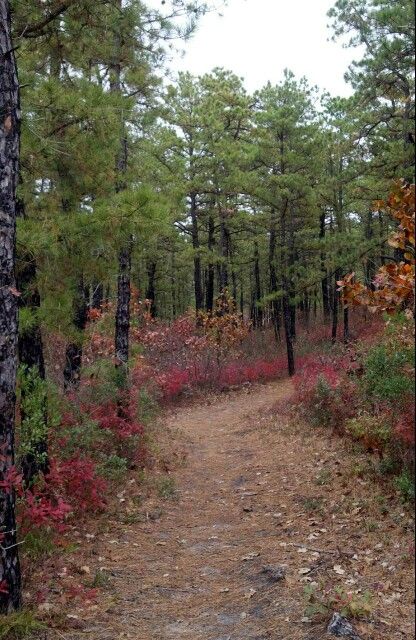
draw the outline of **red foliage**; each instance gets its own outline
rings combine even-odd
[[[23,528],[30,529],[34,527],[50,526],[59,532],[63,532],[65,528],[63,524],[66,518],[73,510],[71,506],[61,497],[54,499],[45,495],[37,495],[36,489],[34,492],[30,491],[26,491],[21,517]]]
[[[122,403],[118,404],[113,402],[109,402],[97,407],[90,407],[89,412],[91,416],[98,424],[101,428],[111,431],[118,439],[123,440],[136,435],[142,435],[144,430],[142,425],[136,420],[132,403]]]
[[[47,485],[54,491],[62,494],[71,506],[74,513],[81,513],[87,511],[99,511],[105,508],[106,503],[104,495],[107,489],[107,484],[104,479],[98,477],[96,473],[96,466],[93,460],[86,458],[73,458],[68,460],[60,461],[55,460],[51,461],[51,466],[50,471],[46,478]]]

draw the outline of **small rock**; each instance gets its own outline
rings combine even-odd
[[[347,619],[338,613],[334,613],[334,614],[329,624],[327,629],[327,633],[333,636],[338,637],[348,638],[351,640],[362,640],[356,633],[354,629]]]

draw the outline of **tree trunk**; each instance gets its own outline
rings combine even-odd
[[[130,317],[130,304],[131,290],[130,286],[131,264],[131,245],[123,247],[119,253],[118,270],[117,306],[115,320],[115,354],[118,365],[127,365],[129,354],[129,339]]]
[[[324,320],[328,321],[330,314],[330,301],[328,282],[328,277],[326,271],[326,256],[324,251],[321,251],[321,271],[325,274],[321,281],[322,296],[323,310]],[[320,216],[320,232],[319,236],[322,241],[325,237],[325,212],[322,212]]]
[[[283,315],[285,334],[287,355],[288,369],[289,376],[293,376],[295,373],[295,366],[292,333],[290,308],[289,299],[285,292],[283,299]],[[284,287],[286,291],[287,283],[284,283]]]
[[[131,281],[131,272],[132,236],[130,236],[120,248],[118,258],[118,280],[115,337],[116,366],[126,365],[128,361],[129,351],[130,313]],[[125,176],[127,169],[128,148],[126,126],[122,109],[120,125],[120,146],[118,155],[116,159],[116,182],[115,189],[117,194],[125,189]],[[116,29],[114,36],[114,47],[117,60],[110,65],[110,92],[122,95],[121,77],[122,69],[122,44],[121,33]],[[122,0],[115,0],[120,16],[122,13],[123,5]]]
[[[171,256],[171,274],[170,276],[171,294],[172,320],[176,318],[177,314],[176,297],[176,270],[175,253],[176,252],[172,251]]]
[[[253,304],[254,318],[254,326],[257,328],[261,328],[263,323],[263,313],[262,309],[260,305],[262,295],[261,290],[260,268],[259,261],[259,255],[258,244],[256,241],[254,244],[254,299]]]
[[[220,265],[220,279],[219,284],[220,294],[226,289],[228,288],[228,248],[229,244],[228,239],[228,232],[225,219],[225,212],[221,210],[220,213],[220,241],[221,255],[222,261]]]
[[[343,331],[344,343],[347,345],[350,339],[349,326],[349,310],[348,306],[344,304],[343,313]]]
[[[192,226],[191,230],[192,236],[192,241],[194,253],[194,283],[195,303],[195,307],[197,314],[203,307],[202,275],[201,266],[201,259],[199,253],[200,248],[199,235],[199,230],[197,208],[196,197],[196,193],[190,193],[190,211]]]
[[[207,272],[206,295],[206,309],[209,313],[213,311],[214,301],[214,286],[215,272],[213,260],[213,252],[215,241],[215,231],[214,220],[212,215],[210,215],[208,221],[208,243],[209,259]]]
[[[15,57],[11,37],[10,5],[8,0],[0,0],[0,176],[0,430],[0,481],[4,482],[14,467],[14,446],[15,396],[17,361],[18,331],[18,299],[16,293],[15,266],[16,220],[16,190],[19,173],[20,118],[19,87]],[[0,613],[7,614],[21,607],[21,577],[17,542],[15,512],[15,493],[13,488],[0,487],[0,531],[2,535],[0,553],[0,600]]]
[[[285,334],[288,368],[289,377],[295,375],[295,366],[293,342],[292,331],[292,326],[291,307],[289,297],[289,285],[286,273],[287,267],[286,248],[287,250],[286,224],[287,202],[281,215],[281,252],[282,274],[282,278],[283,298],[282,302],[283,310],[283,319]]]
[[[338,320],[339,302],[340,299],[337,282],[341,276],[341,272],[338,268],[335,272],[334,280],[333,297],[332,320],[332,343],[335,343],[337,339]]]
[[[290,329],[293,342],[294,341],[296,340],[296,307],[294,303],[290,301]]]

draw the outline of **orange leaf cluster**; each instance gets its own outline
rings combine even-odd
[[[398,230],[390,236],[389,242],[391,246],[400,249],[403,253],[403,260],[380,267],[373,282],[374,290],[368,288],[355,280],[355,273],[350,274],[338,283],[346,304],[365,305],[373,312],[381,311],[391,314],[400,309],[413,310],[415,298],[414,282],[415,278],[415,185],[400,181],[396,189],[389,197],[386,203],[382,201],[376,201],[375,207],[386,211],[399,222]]]

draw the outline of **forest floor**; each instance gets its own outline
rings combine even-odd
[[[348,603],[362,618],[352,622],[363,640],[409,640],[413,638],[412,519],[393,491],[385,490],[358,472],[365,455],[351,452],[351,445],[325,431],[288,421],[284,410],[291,392],[290,381],[279,381],[189,402],[167,412],[158,420],[157,433],[159,467],[138,482],[132,477],[124,490],[114,497],[114,508],[90,529],[78,533],[84,541],[82,555],[55,561],[51,569],[67,579],[81,577],[100,589],[92,602],[67,601],[60,618],[51,616],[47,640],[172,640],[322,640],[332,611],[342,608],[329,601],[333,595]],[[330,611],[316,616],[306,612],[309,584],[319,590],[324,585]]]

